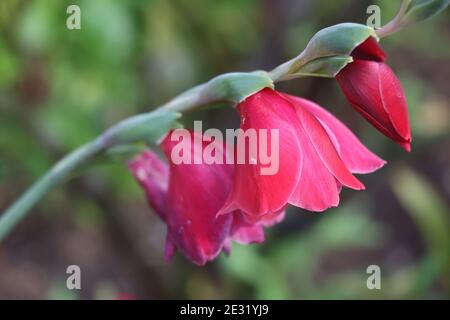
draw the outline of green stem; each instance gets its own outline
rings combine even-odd
[[[105,149],[100,139],[97,139],[80,147],[60,160],[54,167],[35,183],[0,216],[0,241],[4,239],[15,226],[18,222],[22,220],[30,210],[47,192],[60,182],[71,172],[87,160],[90,159]]]
[[[407,9],[411,2],[411,0],[403,0],[401,4],[400,8],[395,18],[385,25],[376,31],[377,35],[381,38],[385,37],[400,30],[403,26],[402,24],[402,20],[407,10]]]
[[[268,73],[270,78],[275,82],[279,82],[283,81],[288,80],[287,75],[289,75],[290,71],[294,64],[302,65],[304,56],[304,51],[301,53],[296,57],[280,65]]]
[[[203,101],[205,100],[202,93],[207,84],[201,84],[192,88],[177,96],[160,107],[156,110],[174,111],[183,112],[191,109],[197,106],[210,102],[211,101]]]

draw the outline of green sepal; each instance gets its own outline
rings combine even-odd
[[[243,73],[239,72],[227,73],[214,78],[207,82],[202,89],[204,97],[208,100],[215,101],[221,100],[225,101],[229,101],[234,103],[238,103],[244,100],[249,96],[267,87],[270,88],[274,88],[273,81],[265,71],[257,71],[249,73]]]
[[[302,60],[310,61],[322,57],[338,55],[348,55],[359,45],[371,36],[378,39],[374,29],[365,25],[354,23],[343,23],[325,28],[319,31],[312,37],[302,55]]]
[[[327,57],[316,59],[302,66],[294,73],[288,75],[285,79],[288,80],[300,77],[306,77],[310,76],[317,77],[334,78],[349,62],[350,64],[353,60],[351,56],[340,55],[342,56],[337,56]]]
[[[378,41],[379,39],[374,29],[365,25],[354,23],[341,23],[318,31],[311,39],[303,52],[295,58],[281,65],[269,73],[271,77],[274,81],[282,81],[304,76],[333,77],[346,65],[352,61],[350,54],[354,49],[370,37],[374,38]]]

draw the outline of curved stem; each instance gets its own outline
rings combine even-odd
[[[397,14],[394,19],[393,19],[388,23],[376,31],[377,35],[381,38],[385,37],[391,34],[396,32],[400,29],[402,28],[402,19],[406,13],[407,9],[411,2],[411,0],[403,0],[401,4],[400,8]]]
[[[298,56],[290,60],[285,62],[269,72],[269,77],[275,82],[279,82],[284,81],[289,79],[285,76],[288,75],[290,70],[295,63],[299,65],[301,65],[304,60],[304,52],[306,51],[302,51]]]
[[[80,165],[104,150],[104,146],[100,139],[97,139],[92,142],[85,144],[63,158],[49,171],[36,182],[0,216],[0,241],[4,239],[19,221],[21,221],[35,204],[51,189],[65,178],[66,176]]]
[[[295,58],[292,59],[278,66],[274,69],[269,72],[269,75],[274,82],[276,82],[283,81],[286,74],[288,74],[290,69],[295,61],[297,59]]]
[[[181,112],[186,111],[194,107],[204,104],[209,101],[203,101],[202,92],[206,85],[207,84],[200,84],[180,94],[163,105],[156,110],[175,111]]]

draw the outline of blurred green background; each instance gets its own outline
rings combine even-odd
[[[123,164],[115,162],[99,165],[51,192],[0,246],[0,298],[77,299],[110,299],[123,292],[142,299],[195,298],[348,299],[450,298],[450,243],[449,239],[450,199],[450,13],[448,9],[437,17],[384,39],[382,45],[389,55],[388,63],[400,78],[407,94],[413,135],[412,153],[406,154],[400,147],[379,134],[348,105],[333,79],[301,79],[282,84],[277,88],[314,100],[330,110],[356,133],[366,145],[389,163],[380,172],[360,177],[368,189],[362,193],[343,189],[340,207],[319,215],[291,207],[284,222],[268,231],[264,245],[234,246],[230,257],[224,256],[202,268],[195,267],[178,255],[170,265],[163,261],[164,226],[148,207],[144,196]],[[298,54],[315,32],[324,27],[346,21],[366,23],[366,9],[371,3],[380,5],[383,24],[394,16],[400,1],[322,0],[194,0],[152,1],[0,0],[0,212],[65,153],[95,137],[110,125],[125,117],[152,109],[184,90],[223,72],[272,68]],[[209,127],[229,128],[238,127],[238,118],[232,108],[208,108],[188,114],[183,121],[189,127],[194,119],[203,119]],[[78,264],[82,271],[82,291],[68,291],[65,286],[67,265]],[[82,29],[69,31],[66,26],[68,4],[79,4],[82,15]],[[381,290],[368,290],[366,268],[373,263],[381,268]]]

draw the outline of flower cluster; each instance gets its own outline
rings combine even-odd
[[[150,205],[167,225],[165,256],[169,260],[177,250],[194,263],[201,265],[212,260],[222,251],[230,253],[232,240],[244,244],[264,242],[264,228],[281,221],[287,204],[317,212],[338,205],[342,187],[363,191],[364,185],[353,175],[370,173],[382,167],[385,162],[367,149],[347,127],[330,113],[313,102],[268,88],[265,88],[249,96],[235,107],[240,114],[242,134],[251,129],[277,129],[279,133],[279,167],[276,173],[262,176],[260,161],[232,164],[224,160],[220,164],[199,162],[175,164],[171,159],[171,154],[177,143],[171,140],[172,130],[164,139],[160,145],[167,161],[162,161],[153,151],[147,151],[135,158],[129,166],[135,178],[145,191]],[[370,37],[352,52],[353,61],[340,71],[336,78],[343,92],[353,107],[380,131],[409,151],[411,139],[405,97],[399,81],[385,62],[385,55],[374,38]],[[200,157],[197,147],[213,147],[219,157],[227,158],[227,146],[225,142],[201,137],[201,133],[191,132],[188,149],[192,158]]]

